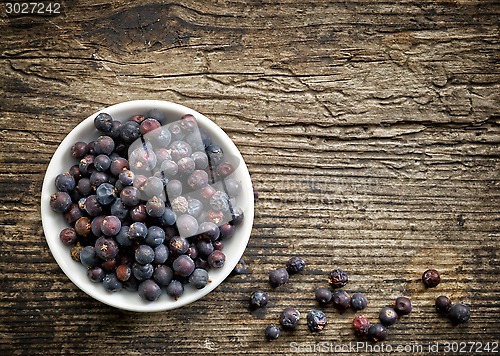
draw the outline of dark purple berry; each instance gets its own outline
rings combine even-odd
[[[399,316],[406,315],[410,314],[412,310],[412,305],[410,300],[406,297],[398,297],[395,302],[395,306],[394,309]]]
[[[150,279],[144,281],[139,285],[138,290],[139,296],[144,299],[148,301],[153,301],[157,300],[160,296],[161,294],[161,290],[157,283]]]
[[[354,318],[353,323],[353,327],[355,334],[360,336],[366,334],[371,324],[370,322],[365,316],[361,315]]]
[[[155,196],[160,197],[164,190],[164,185],[162,179],[159,178],[155,176],[150,176],[152,177],[147,178],[143,190],[146,195],[150,198],[151,198]]]
[[[132,207],[133,207],[139,204],[140,198],[140,193],[138,189],[132,186],[128,186],[124,188],[123,189],[120,194],[120,198],[125,206]]]
[[[198,231],[202,240],[215,242],[218,239],[220,235],[220,231],[219,227],[215,224],[211,222],[204,222],[199,225],[199,229]]]
[[[94,166],[96,169],[98,171],[102,172],[106,171],[110,168],[112,160],[107,155],[103,154],[99,154],[99,155],[95,157],[94,162]]]
[[[89,268],[97,266],[100,261],[93,246],[85,246],[80,252],[80,260],[81,262],[84,266]]]
[[[223,267],[226,258],[224,253],[218,250],[215,250],[208,256],[207,261],[210,267],[215,268],[219,268]]]
[[[86,175],[91,174],[93,169],[95,169],[93,165],[95,156],[88,154],[81,159],[79,163],[79,169],[82,174]]]
[[[189,277],[189,283],[193,285],[195,288],[200,289],[204,288],[210,281],[209,279],[208,272],[204,269],[200,268],[196,268],[193,272]]]
[[[96,190],[96,195],[98,200],[100,204],[104,205],[108,205],[112,203],[116,199],[117,195],[116,193],[117,191],[115,187],[109,183],[102,183]]]
[[[170,267],[163,265],[159,265],[154,271],[153,276],[153,278],[159,286],[167,286],[172,280],[174,275],[173,271]]]
[[[76,189],[81,195],[85,197],[90,195],[93,191],[93,189],[89,178],[81,178],[78,182],[76,188]]]
[[[178,173],[180,175],[184,176],[188,176],[192,174],[194,172],[195,168],[195,163],[193,159],[189,157],[183,157],[177,161]]]
[[[139,204],[129,210],[129,214],[132,221],[139,222],[146,222],[148,218],[145,205],[143,204]]]
[[[152,226],[148,228],[148,232],[145,241],[146,244],[154,248],[155,247],[160,245],[164,242],[165,238],[165,234],[164,230],[157,226]]]
[[[328,276],[328,281],[330,285],[334,288],[340,288],[346,285],[348,281],[348,276],[346,272],[340,269],[336,269],[331,271]]]
[[[220,238],[223,239],[229,239],[233,236],[235,232],[235,228],[233,225],[229,224],[224,224],[220,226],[219,225],[220,234]]]
[[[279,327],[274,324],[271,324],[267,326],[265,330],[265,335],[266,337],[269,341],[278,339],[279,338],[281,334],[281,329],[280,331]]]
[[[321,306],[322,305],[326,305],[331,302],[333,296],[331,291],[329,289],[321,287],[322,288],[317,288],[315,292],[315,298]]]
[[[110,216],[106,216],[103,220],[101,224],[101,230],[104,235],[109,236],[113,236],[117,235],[120,230],[122,225],[120,219],[117,217],[112,215]]]
[[[170,296],[174,298],[176,300],[182,295],[184,291],[184,287],[182,283],[180,281],[176,280],[172,280],[168,285],[166,288],[166,293]]]
[[[89,237],[91,234],[91,221],[87,216],[86,218],[85,216],[78,219],[75,224],[75,230],[77,234],[78,235],[85,238]]]
[[[203,240],[202,240],[197,243],[196,247],[200,255],[205,257],[210,255],[214,250],[214,248],[212,242]]]
[[[367,333],[368,337],[373,341],[376,342],[385,340],[387,336],[387,328],[381,324],[379,323],[375,323],[377,324],[373,324],[368,328]]]
[[[350,304],[351,298],[347,292],[343,290],[338,290],[333,293],[332,299],[334,307],[340,311],[342,311],[348,308],[349,308]]]
[[[74,228],[66,228],[61,231],[59,236],[61,241],[64,245],[73,245],[77,240],[77,236],[76,232]]]
[[[132,143],[140,137],[140,126],[137,122],[131,121],[127,121],[127,122],[123,124],[120,130],[120,137],[123,142],[127,144],[131,144]]]
[[[153,262],[155,256],[153,248],[147,245],[140,245],[135,251],[135,260],[139,263],[143,265],[148,264]]]
[[[102,206],[99,202],[96,195],[92,195],[88,197],[87,197],[84,204],[84,209],[90,216],[95,217],[102,214],[103,210]]]
[[[84,142],[77,142],[72,146],[71,151],[71,156],[79,160],[83,158],[88,152],[88,145]]]
[[[365,308],[368,304],[368,301],[365,295],[361,293],[354,293],[351,297],[351,307],[356,310],[361,310]]]
[[[232,273],[235,274],[241,274],[245,273],[246,269],[245,261],[241,258],[240,259],[234,268]]]
[[[177,218],[175,213],[169,208],[166,208],[164,213],[158,220],[160,224],[162,227],[171,226],[175,224]]]
[[[323,330],[327,323],[326,316],[326,315],[323,311],[319,310],[312,310],[308,312],[307,317],[307,324],[311,332],[318,332],[322,330]]]
[[[78,204],[71,204],[70,208],[64,213],[64,218],[67,223],[71,225],[75,225],[74,224],[79,218],[83,216],[83,211],[79,208]]]
[[[300,318],[300,313],[297,309],[292,307],[288,307],[282,311],[279,317],[279,321],[283,328],[288,330],[293,329],[298,325]]]
[[[250,308],[254,309],[259,308],[266,306],[269,300],[268,292],[267,294],[266,292],[261,290],[257,290],[252,293],[250,297]]]
[[[297,256],[296,256],[289,259],[286,264],[286,269],[289,274],[294,274],[303,271],[305,268],[305,261],[301,258]]]
[[[52,209],[56,212],[61,213],[63,213],[69,210],[72,204],[72,201],[70,196],[68,193],[59,191],[54,194],[51,195],[50,200],[50,205]]]
[[[387,326],[393,325],[398,319],[398,315],[394,309],[389,307],[385,307],[380,310],[379,315],[379,319],[382,325]]]
[[[189,247],[189,244],[186,238],[179,236],[175,236],[170,240],[169,245],[169,247],[170,251],[174,254],[180,255],[186,253]]]
[[[438,271],[434,269],[429,269],[424,272],[422,276],[422,281],[427,288],[432,288],[437,286],[440,282],[440,275]]]
[[[156,196],[154,196],[145,204],[147,214],[152,217],[159,217],[163,215],[165,211],[166,207],[164,202]]]
[[[449,311],[452,306],[452,302],[451,301],[448,297],[444,296],[438,296],[440,297],[436,298],[435,305],[436,309],[439,313],[443,313],[443,314]]]
[[[96,171],[92,173],[90,177],[90,182],[93,188],[96,189],[102,184],[104,183],[108,183],[109,181],[109,177],[107,173],[101,172]]]
[[[118,292],[122,290],[123,286],[123,284],[118,279],[115,273],[108,273],[110,274],[106,274],[102,282],[103,285],[106,290],[110,292]]]
[[[199,257],[195,259],[195,267],[198,268],[205,269],[205,270],[209,269],[209,267],[208,263],[205,258]]]
[[[122,157],[119,157],[111,161],[110,171],[114,176],[118,177],[121,172],[129,169],[129,165],[128,160]]]
[[[144,223],[140,222],[135,222],[129,226],[128,235],[130,239],[134,239],[143,240],[147,237],[148,229]]]
[[[449,313],[448,312],[449,317],[453,323],[458,324],[467,322],[470,318],[471,315],[470,308],[468,305],[461,303],[456,303],[450,308]]]
[[[95,243],[95,252],[100,259],[106,260],[110,260],[117,256],[118,252],[119,252],[119,248],[117,244],[114,239],[110,238],[103,237],[99,237]]]
[[[140,134],[145,135],[152,131],[159,129],[162,125],[161,124],[158,120],[152,118],[148,118],[146,119],[140,123]]]
[[[95,141],[94,148],[95,154],[98,155],[104,154],[105,155],[110,155],[113,151],[115,147],[115,145],[114,141],[111,137],[107,136],[101,136]],[[94,164],[95,166],[95,161]]]
[[[74,164],[76,165],[71,166],[69,170],[69,173],[74,177],[75,181],[78,180],[80,180],[82,178],[82,174],[80,170],[78,165]]]
[[[106,133],[112,138],[115,139],[119,139],[120,135],[120,131],[122,126],[123,126],[122,122],[117,120],[114,120],[110,131]],[[115,150],[116,152],[116,147]]]
[[[128,265],[122,264],[116,268],[116,275],[119,280],[123,282],[128,281],[132,274],[132,271],[130,267]]]
[[[269,273],[269,281],[272,287],[276,288],[287,283],[289,279],[289,275],[286,269],[284,268],[279,268],[270,272]]]
[[[99,113],[94,119],[94,125],[96,129],[102,132],[109,132],[112,128],[113,124],[113,120],[111,116],[109,114],[105,113]]]
[[[55,179],[55,184],[56,188],[60,191],[67,192],[71,191],[75,188],[76,184],[75,179],[69,172],[64,172],[66,173],[59,174]]]
[[[148,279],[152,277],[154,272],[154,268],[151,264],[147,264],[143,265],[139,263],[135,262],[132,265],[132,272],[135,278],[136,278],[140,281]]]
[[[101,263],[101,267],[107,272],[111,272],[115,271],[118,265],[118,263],[117,258],[111,258],[113,259],[106,260],[102,262]]]
[[[153,263],[158,264],[162,264],[166,262],[169,256],[169,251],[167,247],[163,244],[157,245],[159,246],[154,247],[155,257],[153,261]]]
[[[117,198],[110,206],[110,213],[118,218],[122,220],[126,219],[129,213],[129,210],[125,205],[121,199],[122,198]]]
[[[180,256],[176,258],[173,262],[172,266],[175,273],[180,276],[183,277],[187,277],[193,273],[195,266],[194,262],[189,256],[185,255],[180,255]]]
[[[130,170],[126,169],[126,170],[121,171],[118,176],[119,181],[123,183],[123,185],[128,186],[133,184],[135,178],[135,174]]]
[[[89,268],[87,271],[87,275],[90,280],[95,283],[99,283],[102,282],[105,276],[105,272],[104,271],[101,267],[97,266],[95,267]]]

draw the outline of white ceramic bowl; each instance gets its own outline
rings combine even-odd
[[[111,106],[93,114],[78,125],[65,137],[55,152],[50,162],[44,179],[41,197],[41,213],[44,232],[49,248],[60,267],[73,283],[90,296],[108,305],[125,310],[144,312],[150,312],[177,308],[198,300],[216,288],[231,272],[241,257],[247,245],[250,236],[254,218],[253,189],[249,173],[245,163],[240,153],[232,141],[222,129],[203,115],[193,110],[178,104],[164,101],[148,100],[139,100],[126,102]],[[125,290],[115,293],[111,293],[105,290],[101,283],[94,283],[89,280],[86,274],[87,269],[80,263],[73,260],[70,255],[70,247],[63,245],[59,238],[59,234],[62,229],[68,226],[62,215],[53,211],[49,205],[50,195],[56,192],[54,180],[57,175],[68,170],[71,166],[77,162],[70,154],[70,150],[73,144],[78,141],[90,142],[100,136],[93,124],[93,120],[98,113],[105,112],[111,115],[114,120],[126,121],[131,115],[142,114],[153,108],[180,117],[185,114],[191,114],[195,116],[199,125],[209,133],[215,143],[219,144],[225,152],[241,160],[240,164],[234,174],[242,183],[242,191],[237,199],[237,204],[242,207],[245,213],[245,217],[242,224],[237,227],[235,235],[230,239],[224,241],[225,265],[219,269],[210,269],[209,274],[211,281],[205,288],[198,290],[187,284],[184,293],[178,300],[174,300],[163,291],[159,299],[153,302],[148,302],[139,297],[138,293]]]

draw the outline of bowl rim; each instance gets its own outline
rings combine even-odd
[[[243,254],[250,238],[254,217],[254,211],[253,188],[248,169],[244,160],[235,144],[219,126],[202,114],[186,106],[168,101],[158,100],[134,100],[116,104],[102,109],[92,114],[82,121],[67,134],[58,146],[47,167],[43,182],[41,198],[41,216],[44,235],[52,255],[59,266],[70,280],[80,289],[93,298],[107,305],[124,310],[139,312],[151,312],[175,309],[184,306],[202,298],[220,285],[230,274]],[[224,249],[230,248],[232,253],[229,257],[226,253],[226,263],[221,269],[209,269],[211,282],[205,288],[198,290],[188,285],[184,293],[178,300],[174,300],[163,292],[158,301],[148,302],[139,297],[136,292],[123,291],[116,293],[107,292],[100,283],[94,283],[89,280],[85,272],[83,276],[74,273],[77,266],[84,269],[83,265],[71,259],[69,252],[70,247],[64,245],[60,242],[59,235],[61,224],[68,227],[61,214],[55,213],[51,208],[49,202],[50,195],[56,191],[54,184],[54,177],[70,168],[68,162],[71,158],[68,151],[75,142],[90,140],[92,137],[82,137],[81,134],[87,131],[95,131],[95,137],[99,135],[93,124],[95,116],[103,112],[109,113],[116,120],[124,121],[132,115],[143,113],[151,109],[158,109],[165,112],[172,112],[180,114],[191,114],[195,116],[201,126],[208,131],[211,137],[232,155],[240,159],[240,164],[237,170],[239,179],[242,183],[242,191],[240,195],[245,201],[245,217],[232,238],[225,243]],[[127,298],[130,293],[133,297]],[[61,166],[65,167],[62,171]]]

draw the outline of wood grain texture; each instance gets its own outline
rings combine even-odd
[[[349,327],[355,313],[327,310],[328,328],[317,336],[310,333],[305,324],[271,344],[264,340],[263,331],[287,305],[296,305],[304,314],[315,306],[313,289],[326,283],[326,272],[335,267],[345,268],[352,276],[347,291],[365,291],[371,303],[364,314],[375,320],[379,309],[401,294],[414,300],[414,312],[391,328],[387,345],[426,345],[437,342],[499,342],[500,314],[499,249],[500,229],[500,134],[499,2],[492,1],[284,1],[111,1],[62,1],[64,14],[52,17],[6,16],[3,6],[0,18],[0,108],[0,351],[2,355],[51,354],[193,354],[293,354],[292,341],[305,346],[324,341],[339,345],[359,341]],[[143,98],[172,100],[196,109],[219,124],[237,144],[249,167],[255,187],[260,191],[253,233],[244,257],[250,271],[230,278],[204,299],[179,310],[154,314],[136,314],[113,309],[91,299],[69,281],[51,255],[42,232],[39,204],[44,171],[58,144],[71,129],[94,111],[117,102]],[[443,294],[470,304],[474,315],[468,324],[455,327],[433,311],[434,297]],[[269,288],[266,274],[297,253],[307,259],[307,270],[276,291]],[[253,315],[246,309],[248,295],[258,287],[270,291],[271,301],[266,313]],[[421,273],[432,266],[442,272],[443,282],[435,289],[425,290],[419,281]]]

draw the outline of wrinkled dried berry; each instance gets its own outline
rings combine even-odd
[[[250,297],[250,303],[249,301],[250,308],[254,309],[259,308],[266,306],[269,300],[269,296],[266,292],[261,290],[257,290],[252,293]]]
[[[307,324],[311,332],[318,332],[322,330],[323,330],[327,323],[326,316],[326,315],[323,311],[319,310],[312,310],[308,312],[307,317]]]
[[[346,272],[340,269],[335,269],[330,272],[328,276],[328,281],[330,285],[334,288],[340,288],[344,286],[348,283],[348,276]]]
[[[289,259],[286,264],[286,269],[289,274],[294,274],[303,271],[305,268],[306,263],[305,262],[301,257],[296,256]]]
[[[282,325],[284,329],[294,329],[298,325],[300,318],[300,313],[297,309],[292,307],[288,307],[281,312],[279,319],[280,324]]]
[[[371,324],[368,319],[364,316],[358,316],[354,318],[353,323],[353,328],[356,335],[362,335],[366,334]]]

